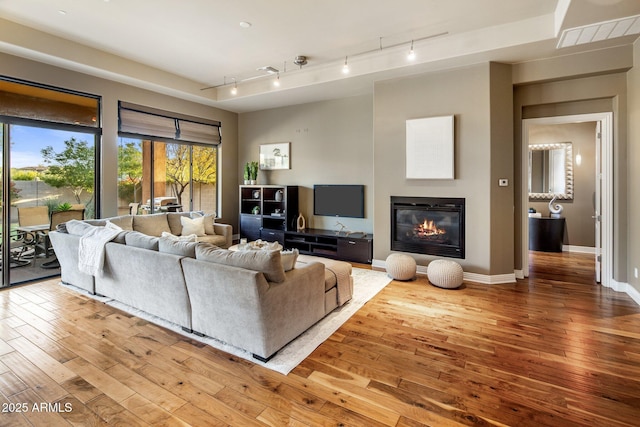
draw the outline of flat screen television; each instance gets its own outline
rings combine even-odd
[[[359,218],[364,218],[364,185],[314,185],[314,215]]]

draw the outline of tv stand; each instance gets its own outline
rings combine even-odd
[[[370,264],[372,262],[373,250],[373,234],[353,233],[350,234],[328,230],[316,229],[306,229],[303,231],[285,231],[284,247],[288,249],[297,249],[302,254],[322,256],[347,261]]]

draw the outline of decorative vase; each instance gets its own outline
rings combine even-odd
[[[275,194],[275,198],[276,202],[281,202],[283,199],[283,192],[282,190],[278,190]]]
[[[258,180],[253,179],[251,180],[250,181],[250,185],[256,185],[257,181]]]
[[[304,231],[306,227],[306,221],[303,215],[300,213],[297,219],[297,231]]]

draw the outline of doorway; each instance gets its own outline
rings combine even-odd
[[[585,202],[592,205],[587,212],[582,212],[582,217],[587,216],[586,221],[590,221],[593,237],[593,251],[596,281],[608,287],[612,277],[612,196],[613,120],[612,113],[587,114],[530,119],[523,120],[522,151],[522,204],[523,208],[522,221],[523,239],[522,237],[523,271],[524,276],[529,276],[529,226],[528,209],[530,205],[529,192],[529,148],[534,130],[542,126],[558,126],[574,124],[589,124],[593,130],[593,158],[591,162],[594,172],[592,176],[593,182],[592,200],[581,200],[582,210],[586,209]],[[581,161],[582,151],[573,151],[573,159],[576,163]],[[584,247],[590,247],[590,243]]]

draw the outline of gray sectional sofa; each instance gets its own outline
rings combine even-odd
[[[61,277],[63,282],[118,301],[179,325],[187,331],[212,337],[250,352],[259,360],[268,360],[280,349],[338,306],[351,298],[352,288],[351,265],[347,263],[326,268],[324,264],[313,259],[287,266],[292,260],[283,263],[284,257],[280,251],[256,251],[234,252],[207,242],[185,242],[158,236],[160,228],[166,227],[159,215],[164,215],[168,227],[179,236],[175,215],[189,214],[163,214],[112,218],[110,222],[119,224],[125,230],[104,246],[104,264],[102,272],[94,276],[83,273],[78,269],[78,251],[81,235],[56,231],[49,234],[61,267]],[[231,242],[231,226],[215,223],[215,232],[225,237],[223,247]],[[106,221],[93,221],[92,225],[102,226]],[[341,274],[334,274],[333,270],[341,270]],[[340,287],[337,281],[340,277],[343,281]],[[131,223],[131,231],[124,228]]]

